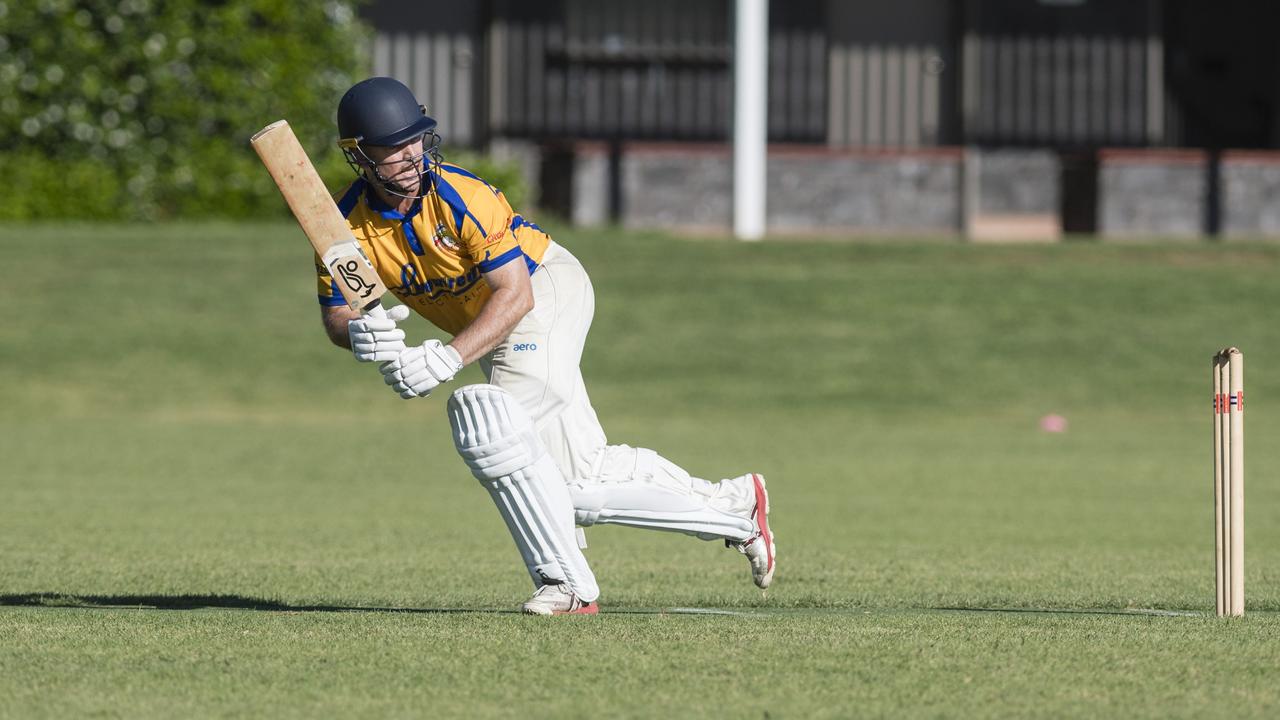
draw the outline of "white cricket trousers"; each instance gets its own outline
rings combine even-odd
[[[756,497],[749,476],[715,483],[697,478],[649,449],[609,444],[588,396],[579,365],[594,312],[594,290],[585,269],[571,253],[553,241],[531,279],[535,303],[531,312],[518,324],[505,342],[479,361],[488,381],[512,394],[530,414],[546,447],[568,484],[578,526],[609,523],[686,533],[705,539],[745,540],[754,532],[751,517]]]

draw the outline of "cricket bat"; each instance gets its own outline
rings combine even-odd
[[[352,309],[367,315],[385,316],[380,299],[388,291],[355,238],[302,146],[286,120],[279,120],[267,126],[252,136],[250,143],[266,167],[321,261],[328,269],[344,299]]]

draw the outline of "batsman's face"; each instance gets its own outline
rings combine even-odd
[[[369,159],[375,163],[378,173],[407,194],[415,194],[419,191],[421,183],[422,159],[424,153],[422,137],[394,147],[380,146],[365,146],[364,150]]]

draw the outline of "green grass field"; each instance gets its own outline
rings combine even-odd
[[[950,243],[787,241],[754,245],[620,233],[557,232],[592,273],[599,305],[583,369],[611,441],[651,447],[706,478],[759,470],[769,477],[781,570],[766,597],[754,588],[739,554],[682,536],[606,527],[587,531],[605,609],[598,618],[528,618],[512,612],[531,588],[498,515],[451,448],[441,397],[404,403],[383,387],[380,375],[326,344],[317,319],[307,245],[294,225],[14,226],[0,230],[0,282],[10,310],[0,330],[0,717],[396,717],[452,713],[458,716],[967,717],[999,716],[1274,717],[1280,710],[1275,671],[1280,622],[1280,489],[1276,485],[1280,343],[1273,310],[1280,306],[1280,247],[1248,244],[1118,246],[1079,242],[1049,247],[981,247]],[[1210,355],[1227,343],[1245,349],[1249,391],[1248,616],[1214,619],[1210,455]],[[1067,433],[1042,433],[1038,419],[1053,412],[1070,420]]]

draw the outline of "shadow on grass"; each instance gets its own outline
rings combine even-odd
[[[517,608],[472,608],[357,606],[335,604],[295,604],[282,601],[235,595],[80,595],[46,592],[0,595],[0,606],[89,609],[173,610],[182,611],[221,609],[278,612],[450,614],[520,614]],[[756,617],[841,615],[884,615],[920,613],[946,613],[1177,617],[1210,617],[1212,612],[1189,610],[1098,608],[1056,608],[939,606],[907,608],[840,607],[746,607],[733,609],[682,607],[649,608],[623,605],[611,607],[601,607],[601,614],[645,615],[714,615]],[[1264,603],[1260,606],[1249,608],[1250,613],[1276,613],[1276,607]]]
[[[519,609],[419,607],[356,606],[319,604],[294,604],[275,600],[235,595],[76,595],[51,593],[0,594],[0,606],[86,609],[167,610],[187,611],[211,609],[221,609],[278,612],[297,612],[346,613],[350,612],[428,614],[520,614]],[[697,615],[739,615],[744,613],[726,610],[702,608],[665,608],[605,607],[600,611],[606,614],[659,615],[674,614]]]
[[[231,609],[280,612],[382,612],[426,614],[469,613],[511,614],[519,611],[514,609],[454,608],[429,607],[425,608],[328,605],[324,604],[293,604],[275,600],[235,595],[76,595],[57,593],[0,594],[0,606],[15,606],[61,608],[170,610]]]

